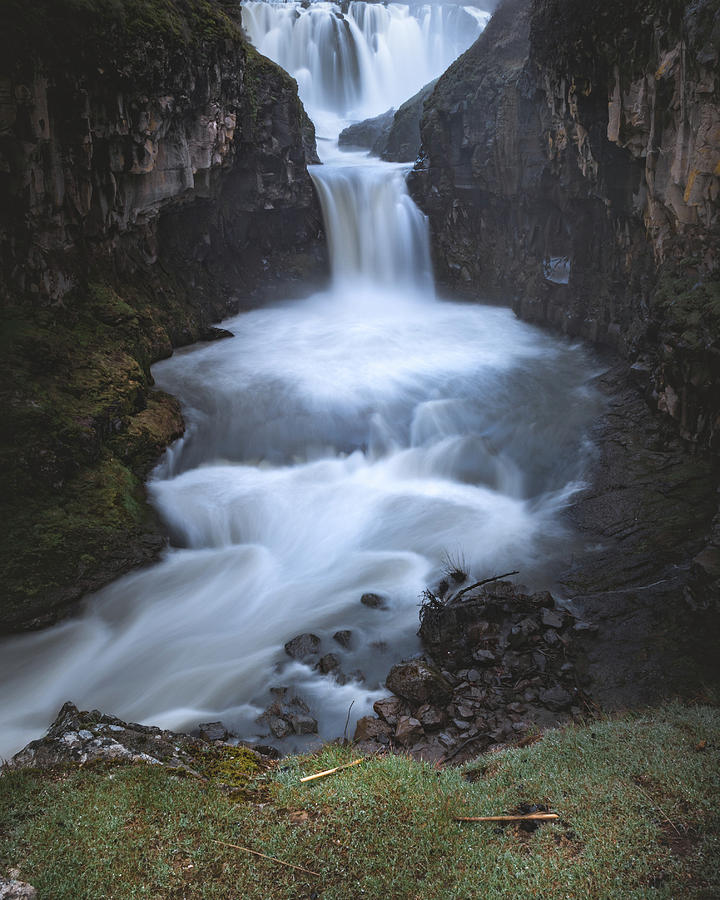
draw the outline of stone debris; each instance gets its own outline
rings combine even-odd
[[[268,728],[273,737],[279,740],[295,735],[317,734],[318,728],[317,720],[311,716],[309,707],[300,697],[294,696],[288,701],[284,703],[287,689],[283,689],[279,699],[270,704],[256,721]],[[274,693],[278,693],[277,689]]]
[[[358,722],[355,738],[362,752],[395,751],[433,762],[469,759],[493,745],[502,745],[522,738],[530,728],[547,728],[582,712],[583,693],[571,647],[575,619],[546,592],[527,595],[507,581],[491,583],[448,604],[430,594],[422,610],[420,634],[426,653],[423,657],[406,660],[392,668],[385,684],[395,695],[374,702],[375,716],[366,716]]]
[[[0,877],[0,900],[36,900],[37,896],[37,892],[35,888],[29,884],[20,881],[13,878],[9,879]]]

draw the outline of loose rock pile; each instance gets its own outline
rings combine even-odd
[[[589,629],[556,604],[550,593],[523,594],[509,582],[499,581],[445,600],[428,592],[421,613],[420,633],[427,655],[402,662],[391,669],[385,684],[395,695],[374,703],[375,716],[360,718],[354,737],[361,752],[375,752],[385,749],[402,752],[430,761],[462,760],[494,745],[502,745],[521,739],[532,728],[542,728],[584,713],[586,700],[573,656],[572,633]]]

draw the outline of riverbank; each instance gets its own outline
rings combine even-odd
[[[331,744],[316,754],[251,767],[245,758],[227,766],[219,777],[211,759],[218,746],[198,750],[195,777],[160,764],[92,764],[4,771],[0,779],[0,874],[34,884],[40,897],[56,900],[107,897],[116,900],[144,895],[168,898],[283,897],[357,898],[370,896],[441,898],[481,896],[494,900],[546,896],[577,898],[711,898],[720,891],[720,822],[714,802],[720,758],[720,716],[716,708],[670,706],[646,713],[599,720],[544,733],[532,746],[486,754],[463,767],[440,769],[399,756],[377,757],[328,778],[302,785],[299,778],[354,759],[354,749]],[[531,829],[515,825],[457,823],[455,816],[520,813],[539,808],[557,812],[559,820]],[[303,871],[248,853],[243,847],[274,857]]]

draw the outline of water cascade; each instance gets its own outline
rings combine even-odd
[[[186,436],[170,449],[150,480],[150,494],[171,535],[171,545],[158,564],[124,577],[86,601],[81,615],[42,632],[4,639],[0,644],[0,755],[7,755],[41,733],[65,699],[132,720],[181,729],[219,718],[243,736],[267,738],[267,727],[256,719],[283,686],[303,697],[326,740],[341,735],[351,702],[354,719],[369,712],[391,664],[415,650],[419,592],[441,577],[446,557],[460,559],[476,577],[518,568],[529,587],[547,587],[570,550],[560,513],[582,480],[590,448],[585,436],[599,404],[588,384],[591,366],[583,351],[515,320],[509,309],[437,300],[430,270],[426,221],[406,193],[403,168],[341,151],[328,139],[321,145],[325,164],[313,169],[330,241],[333,281],[327,292],[240,315],[225,323],[236,337],[179,351],[153,368],[158,386],[181,398],[188,426]],[[412,7],[351,2],[344,15],[335,5],[253,2],[245,4],[245,23],[258,46],[295,73],[307,104],[343,120],[407,98],[470,40],[467,22],[480,29],[483,15],[470,7]],[[328,675],[283,653],[283,643],[304,631],[320,636],[323,654],[335,653],[343,674]],[[383,596],[383,610],[360,603],[365,592]]]

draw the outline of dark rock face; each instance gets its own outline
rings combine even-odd
[[[367,149],[384,160],[395,162],[414,162],[418,155],[421,143],[420,124],[425,102],[432,93],[437,80],[423,87],[419,92],[400,106],[396,111],[391,109],[380,115],[349,126],[339,135],[339,146]]]
[[[173,346],[215,337],[209,323],[258,301],[257,291],[324,270],[318,244],[322,218],[305,165],[316,160],[313,128],[300,104],[293,80],[246,44],[238,24],[220,5],[193,0],[181,6],[147,3],[148,19],[141,27],[127,18],[124,4],[87,4],[81,15],[74,4],[41,0],[31,7],[14,2],[3,5],[0,18],[0,310],[5,341],[0,359],[0,406],[5,424],[0,439],[0,491],[8,537],[0,553],[4,592],[0,605],[0,630],[43,626],[64,613],[72,602],[130,568],[151,560],[163,546],[163,534],[145,499],[141,482],[167,444],[181,435],[184,427],[176,401],[152,390],[151,363],[170,354]]]
[[[343,147],[373,150],[378,141],[383,141],[392,125],[395,110],[391,109],[373,118],[364,120],[349,126],[342,131],[339,137],[339,146]]]
[[[383,160],[395,162],[414,162],[419,155],[421,143],[420,124],[422,117],[425,103],[434,90],[437,79],[422,88],[418,93],[401,105],[395,113],[391,125],[382,141],[373,149]]]
[[[687,439],[717,447],[720,433],[720,347],[720,253],[720,105],[718,83],[719,18],[717,0],[680,4],[658,0],[630,5],[615,1],[592,9],[574,0],[506,0],[474,46],[443,75],[427,105],[421,127],[424,154],[411,182],[414,195],[431,218],[438,275],[475,296],[487,292],[511,301],[521,316],[618,349],[636,364],[647,398],[676,421]]]

